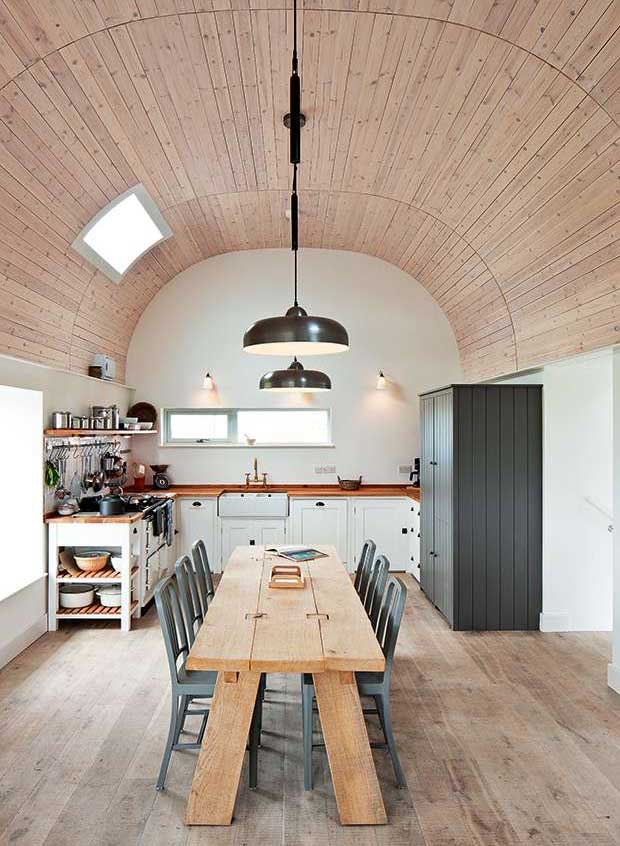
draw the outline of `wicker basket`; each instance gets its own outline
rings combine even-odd
[[[357,490],[361,485],[362,479],[361,475],[358,480],[343,480],[338,475],[338,482],[341,489],[346,490]]]

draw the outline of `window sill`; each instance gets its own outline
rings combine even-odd
[[[243,449],[249,450],[266,449],[328,449],[336,448],[334,443],[323,443],[309,444],[305,443],[295,444],[288,443],[262,444],[257,443],[252,445],[246,444],[196,443],[162,443],[159,448],[166,449]]]

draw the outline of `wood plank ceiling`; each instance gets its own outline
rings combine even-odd
[[[619,339],[620,201],[620,2],[614,0],[362,0],[306,0],[301,18],[303,107],[310,120],[302,135],[302,245],[361,251],[389,260],[419,280],[437,300],[454,327],[467,379],[496,375],[615,342]],[[109,351],[122,367],[133,328],[147,303],[172,276],[203,258],[231,250],[288,246],[287,132],[282,125],[289,71],[290,15],[277,0],[0,0],[0,352],[84,372],[94,351]],[[79,230],[104,204],[141,181],[164,212],[175,236],[143,258],[118,286],[106,280],[68,247]]]

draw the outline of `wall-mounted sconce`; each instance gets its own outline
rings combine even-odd
[[[387,380],[383,372],[384,371],[380,371],[377,378],[376,385],[376,390],[386,390],[388,386],[387,384]]]
[[[214,381],[209,372],[207,372],[204,378],[203,387],[206,390],[211,391],[215,389],[215,385]]]

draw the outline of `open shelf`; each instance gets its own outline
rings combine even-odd
[[[82,608],[76,608],[72,609],[58,607],[56,615],[57,619],[121,619],[121,607],[109,607],[103,606],[98,603],[94,603],[90,605]],[[137,600],[133,600],[131,604],[130,613],[132,615],[138,604]]]
[[[115,436],[122,436],[149,435],[158,434],[157,429],[135,431],[131,430],[95,429],[44,429],[44,435],[48,437],[87,437],[98,436],[102,437]]]
[[[77,575],[58,575],[56,581],[59,583],[78,583],[101,582],[121,582],[122,578],[120,572],[115,570],[110,566],[98,571],[85,571]],[[138,571],[138,566],[133,566],[131,572],[131,579]]]

